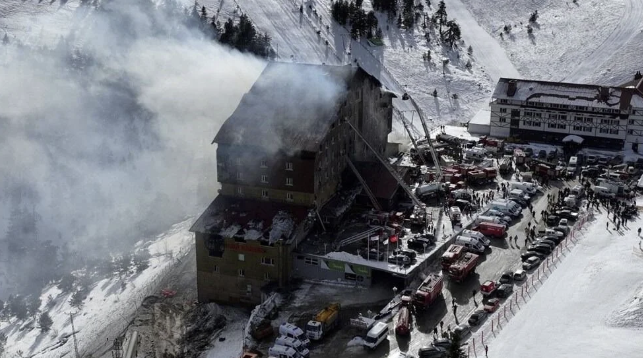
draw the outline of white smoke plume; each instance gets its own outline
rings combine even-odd
[[[215,147],[209,144],[217,131],[264,68],[264,61],[220,46],[197,30],[193,30],[172,15],[183,13],[175,5],[158,8],[150,1],[113,0],[100,2],[100,10],[88,5],[78,7],[71,33],[51,48],[37,49],[20,46],[15,41],[0,48],[0,195],[0,241],[9,229],[11,212],[18,201],[37,213],[37,241],[51,240],[58,245],[65,242],[89,257],[127,250],[135,242],[190,215],[197,215],[216,194]]]

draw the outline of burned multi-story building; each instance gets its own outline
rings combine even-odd
[[[200,301],[239,302],[255,303],[261,301],[261,288],[268,284],[284,286],[290,278],[292,248],[303,238],[310,227],[310,209],[320,211],[337,192],[348,159],[357,162],[375,162],[377,158],[346,122],[350,122],[379,154],[385,154],[388,136],[392,128],[392,99],[396,96],[383,88],[379,81],[359,67],[270,63],[216,135],[213,142],[217,144],[217,175],[221,188],[218,196],[192,227],[196,235],[198,292]]]

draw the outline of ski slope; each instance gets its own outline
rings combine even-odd
[[[637,0],[624,0],[623,17],[617,22],[615,27],[609,35],[589,56],[585,57],[572,73],[562,78],[561,81],[570,82],[581,82],[586,79],[589,74],[599,69],[609,67],[606,62],[612,58],[615,53],[634,38],[643,28],[641,21],[643,18],[643,1]]]
[[[643,224],[643,219],[638,219],[620,232],[615,231],[614,225],[610,221],[610,231],[606,230],[607,215],[602,214],[584,234],[577,245],[558,266],[533,296],[502,329],[496,338],[487,338],[485,343],[489,346],[488,357],[518,357],[525,358],[556,357],[587,357],[600,358],[623,357],[638,357],[643,349],[642,329],[643,324],[643,250],[640,245],[642,239],[637,234],[637,228]]]
[[[521,77],[518,71],[508,57],[505,51],[500,45],[497,40],[484,30],[478,23],[461,0],[446,0],[445,3],[448,10],[448,14],[454,18],[461,27],[462,36],[465,41],[474,48],[477,61],[483,66],[490,77],[492,83],[496,83],[500,77],[517,78]]]

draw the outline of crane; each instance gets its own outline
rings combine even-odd
[[[424,165],[428,167],[424,153],[419,147],[416,140],[411,132],[410,126],[407,122],[402,112],[397,109],[398,108],[393,107],[394,110],[402,122],[403,125],[409,136],[411,141],[421,160],[423,165]]]
[[[346,120],[343,122],[347,123],[350,127],[369,149],[374,153],[377,158],[384,166],[403,189],[407,194],[415,205],[419,207],[425,206],[417,197],[411,188],[405,183],[403,179],[395,169],[383,158],[379,154],[368,142],[355,127],[350,121]]]
[[[440,167],[438,158],[430,138],[430,132],[426,123],[424,113],[414,100],[409,95],[405,93],[406,98],[409,99],[419,116],[423,129],[425,133],[427,142],[429,146],[433,161],[434,161],[436,172],[436,181],[441,182],[443,175],[443,173]]]

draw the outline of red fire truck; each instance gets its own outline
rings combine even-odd
[[[443,278],[441,275],[437,275],[433,274],[428,276],[421,284],[418,288],[414,296],[414,306],[418,309],[423,309],[427,308],[430,304],[434,302],[437,297],[441,295],[441,293],[443,286]]]
[[[505,236],[506,232],[506,226],[502,224],[493,223],[489,222],[481,222],[474,230],[478,231],[484,235],[492,237],[501,238]]]
[[[456,261],[461,257],[464,252],[464,247],[459,245],[450,245],[446,252],[441,256],[441,262],[443,270],[448,270],[452,263]]]
[[[451,265],[448,271],[449,276],[452,280],[456,282],[460,282],[464,280],[471,273],[475,271],[475,268],[478,262],[479,256],[475,254],[471,253],[466,253],[459,259]]]
[[[410,335],[411,319],[411,315],[408,306],[402,306],[399,311],[396,319],[395,328],[395,333],[398,335]]]

